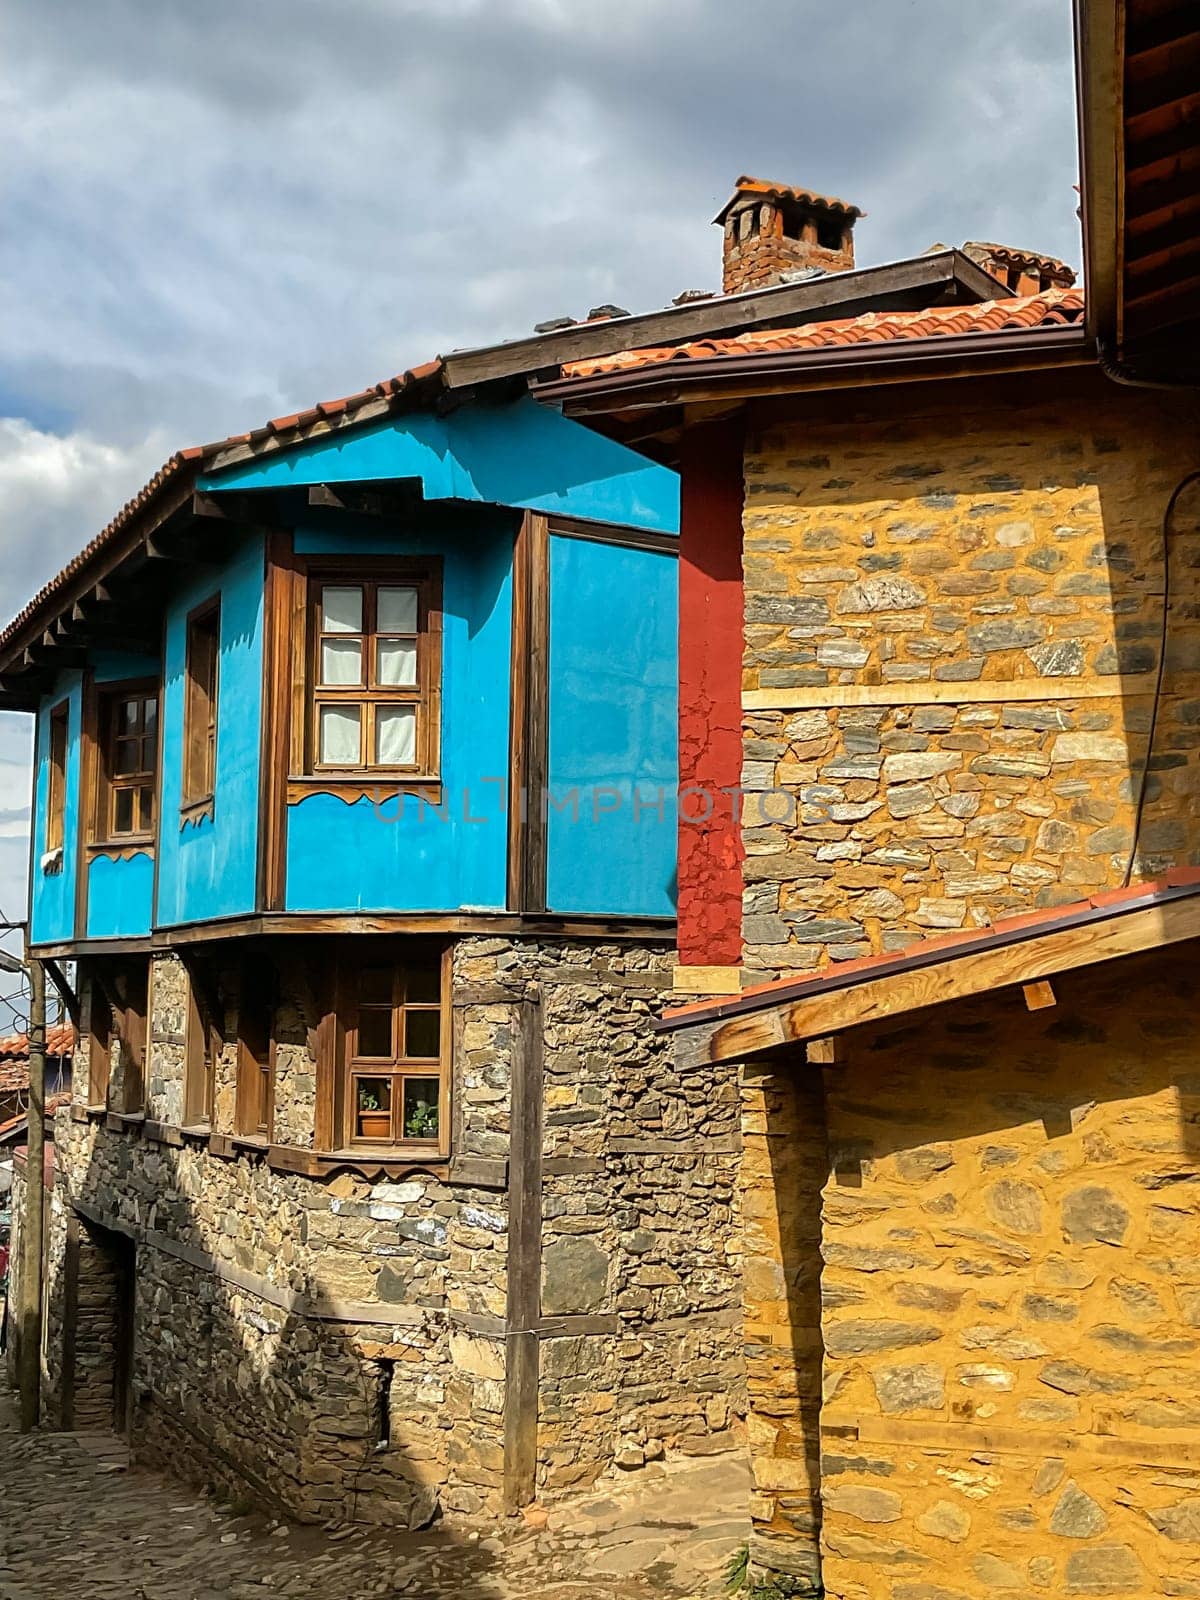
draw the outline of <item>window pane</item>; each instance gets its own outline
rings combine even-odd
[[[322,706],[320,710],[320,759],[323,763],[356,766],[361,763],[360,724],[360,707]]]
[[[138,715],[140,702],[135,699],[118,701],[116,725],[118,733],[126,733],[136,731],[138,724]]]
[[[138,802],[137,808],[138,820],[138,827],[137,831],[148,832],[152,831],[153,821],[153,792],[151,788],[145,787],[136,791]]]
[[[405,1013],[405,1029],[406,1035],[405,1056],[413,1059],[437,1059],[440,1047],[440,1013],[435,1010],[426,1011],[410,1010]]]
[[[391,1121],[390,1117],[392,1084],[389,1079],[360,1077],[354,1080],[355,1132],[358,1138],[379,1141],[391,1140]]]
[[[376,680],[379,685],[394,686],[415,686],[417,682],[417,648],[415,640],[380,639],[377,644]]]
[[[376,632],[383,633],[415,634],[417,630],[418,604],[417,589],[408,587],[381,586],[377,593],[377,615]]]
[[[357,1027],[357,1057],[389,1060],[393,1059],[392,1029],[393,1013],[390,1007],[377,1009],[364,1007],[359,1009]]]
[[[117,739],[114,758],[114,770],[117,775],[127,775],[140,771],[140,740],[134,736]]]
[[[149,698],[144,703],[143,730],[148,735],[153,735],[156,729],[157,713],[157,698]]]
[[[415,763],[415,733],[416,717],[414,708],[410,706],[379,706],[376,711],[376,763],[380,765],[410,765]]]
[[[390,967],[363,968],[358,975],[358,990],[360,1003],[367,1004],[391,1005],[393,997],[393,973]]]
[[[405,1078],[403,1085],[403,1134],[406,1139],[421,1140],[436,1140],[439,1132],[440,1084],[438,1078]]]
[[[435,960],[428,963],[408,965],[405,970],[405,998],[408,1003],[420,1003],[439,1004],[441,996],[441,972],[440,963]]]
[[[321,642],[321,683],[328,685],[357,685],[362,683],[362,645],[359,639],[326,639]]]
[[[114,791],[113,820],[114,833],[125,834],[134,832],[134,791],[127,789]]]
[[[357,586],[325,586],[322,590],[322,632],[331,633],[335,632],[358,633],[362,631],[362,589]]]

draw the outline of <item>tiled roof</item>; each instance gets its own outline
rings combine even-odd
[[[320,423],[343,422],[370,405],[393,400],[414,385],[438,376],[443,368],[440,359],[406,371],[350,396],[324,401],[300,413],[273,419],[257,429],[175,452],[119,512],[56,576],[51,579],[0,633],[0,650],[7,646],[26,621],[165,490],[178,484],[181,488],[214,457],[239,444],[253,445],[274,438],[285,441]]]
[[[742,1010],[758,1009],[743,1003],[759,999],[766,1008],[776,995],[803,987],[808,994],[846,987],[908,968],[916,955],[950,959],[990,948],[999,942],[1014,943],[1033,938],[1063,922],[1093,912],[1116,914],[1184,892],[1200,893],[1200,867],[1175,868],[1161,878],[1101,892],[1081,900],[1003,918],[985,927],[958,930],[915,941],[901,950],[833,963],[817,974],[797,974],[742,989],[736,994],[692,1003],[666,1011],[662,1020],[681,1027],[714,1015],[735,1001]]]
[[[1080,323],[1083,315],[1083,294],[1081,289],[1054,289],[1030,296],[913,311],[870,312],[854,317],[805,324],[794,328],[755,330],[725,339],[698,340],[684,345],[646,348],[564,365],[563,378],[592,377],[674,361],[724,359],[942,337],[993,334]]]
[[[989,261],[1015,267],[1032,267],[1043,273],[1067,276],[1072,283],[1075,277],[1074,269],[1061,259],[1048,256],[1043,253],[985,241],[966,241],[962,247],[963,253],[985,267]]]
[[[717,223],[723,222],[731,207],[744,196],[756,196],[768,199],[789,201],[819,209],[840,212],[852,218],[858,218],[866,215],[861,209],[834,196],[826,196],[803,188],[770,182],[744,174],[736,180],[734,194],[713,220]]]
[[[28,1040],[24,1033],[0,1038],[0,1093],[26,1090],[29,1081]],[[69,1059],[73,1052],[75,1040],[74,1030],[69,1024],[48,1028],[46,1041],[47,1057],[53,1059]]]

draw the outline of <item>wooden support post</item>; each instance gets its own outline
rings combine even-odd
[[[548,518],[537,513],[525,513],[514,549],[508,863],[508,910],[527,914],[546,911],[546,835],[548,739],[549,547]]]
[[[530,1503],[536,1494],[539,1387],[539,1340],[542,1208],[543,1022],[540,998],[521,1001],[513,1064],[509,1180],[509,1227],[504,1428],[504,1499],[507,1510],[515,1511]]]
[[[44,1180],[45,1058],[45,975],[40,960],[26,956],[30,985],[30,1007],[28,1029],[29,1089],[25,1207],[22,1220],[22,1252],[17,1313],[18,1339],[18,1376],[20,1395],[20,1431],[29,1433],[37,1426],[40,1415],[40,1381],[45,1203]]]

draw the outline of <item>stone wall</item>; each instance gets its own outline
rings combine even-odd
[[[272,1149],[182,1131],[187,973],[175,955],[154,958],[145,1127],[86,1114],[87,1039],[76,1062],[76,1102],[57,1116],[59,1172],[51,1213],[47,1396],[54,1417],[85,1397],[96,1340],[78,1309],[107,1304],[102,1259],[68,1243],[71,1229],[106,1229],[132,1240],[136,1256],[131,1431],[137,1453],[255,1493],[301,1516],[420,1525],[435,1512],[475,1516],[502,1506],[511,1216],[506,1174],[522,1008],[541,1015],[543,1165],[537,1488],[548,1497],[674,1449],[701,1452],[733,1446],[743,1406],[739,1299],[731,1217],[739,1120],[733,1075],[681,1079],[648,1022],[670,979],[671,953],[622,945],[464,938],[453,952],[452,1159],[376,1178],[342,1166],[315,1177],[288,1170]],[[317,1067],[310,1048],[318,1019],[309,954],[293,939],[280,946],[274,1141],[301,1154],[313,1147]],[[214,1133],[236,1129],[237,952],[231,944],[210,966],[209,989],[221,1008]]]
[[[756,1558],[796,1572],[811,1548],[787,1503],[812,1477],[813,1428],[796,1422],[824,1359],[820,1482],[824,1592],[841,1600],[975,1600],[1001,1593],[1145,1596],[1200,1594],[1200,1457],[1196,1445],[1200,1304],[1200,1059],[1191,1014],[1199,949],[1187,945],[1055,978],[1056,1006],[1029,1014],[1017,991],[959,1003],[844,1035],[845,1063],[821,1071],[798,1060],[750,1080],[745,1108],[748,1326],[751,1343],[751,1430],[756,1456]],[[822,1097],[828,1150],[821,1203],[821,1324],[815,1352],[808,1302],[789,1287],[811,1271],[816,1136],[797,1154],[796,1128],[813,1125]],[[787,1538],[801,1558],[787,1565]]]
[[[1155,697],[1164,601],[1164,522],[1170,554],[1170,636],[1134,873],[1143,877],[1200,857],[1200,484],[1170,500],[1187,473],[1200,465],[1195,398],[1123,391],[1098,374],[1070,381],[1039,379],[1039,401],[1030,388],[972,384],[969,405],[926,400],[899,417],[885,389],[872,418],[831,401],[827,418],[752,432],[746,451],[745,568],[745,965],[770,972],[804,970],[1025,910],[1081,898],[1125,879]]]

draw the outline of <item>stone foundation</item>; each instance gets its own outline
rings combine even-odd
[[[213,1138],[182,1131],[187,972],[174,955],[154,958],[144,1124],[87,1113],[87,1039],[75,1059],[75,1103],[57,1116],[58,1175],[51,1204],[45,1416],[52,1425],[100,1425],[113,1393],[103,1388],[101,1348],[114,1311],[106,1245],[127,1240],[134,1259],[128,1425],[135,1453],[306,1517],[419,1526],[437,1514],[488,1515],[532,1493],[551,1498],[674,1449],[697,1454],[736,1446],[744,1411],[739,1300],[732,1220],[739,1115],[733,1074],[681,1078],[647,1024],[670,979],[671,951],[618,945],[466,938],[453,951],[452,1157],[373,1176],[344,1163],[314,1176],[282,1168],[313,1147],[317,1073],[311,960],[298,939],[279,943],[274,1145],[236,1143],[237,973],[220,973],[224,1042],[217,1056]],[[536,1383],[523,1422],[535,1445],[533,1480],[521,1495],[514,1479],[513,1329],[514,1195],[520,1175],[509,1161],[515,1077],[531,1070],[521,1052],[530,1017],[537,1017],[542,1179],[530,1231],[541,1300],[531,1311]],[[121,1091],[116,1059],[110,1105]]]

